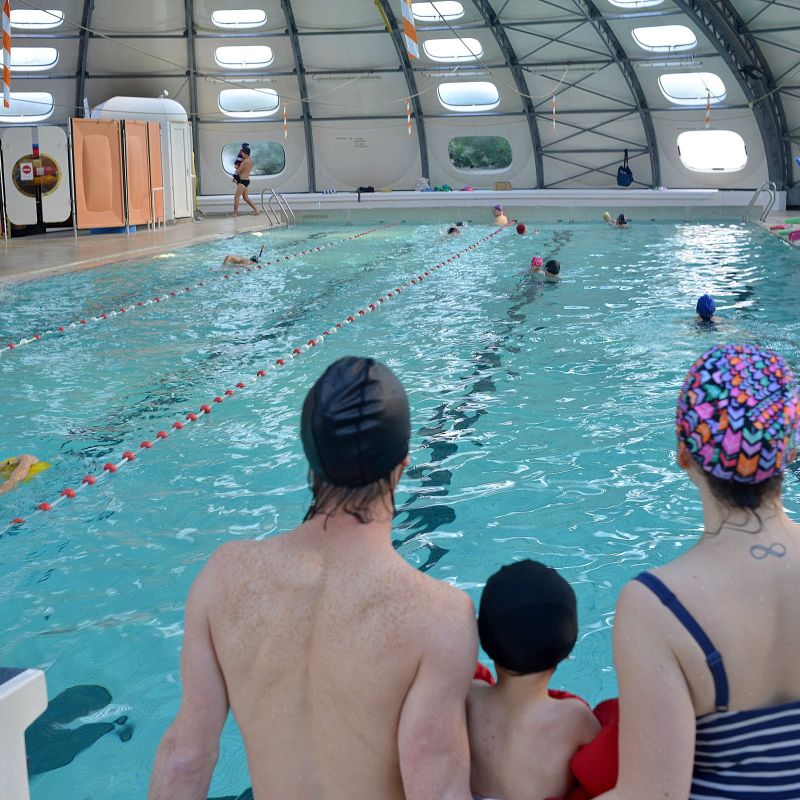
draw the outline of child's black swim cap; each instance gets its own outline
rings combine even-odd
[[[571,586],[555,570],[527,559],[503,567],[488,579],[481,598],[478,625],[481,645],[486,653],[502,668],[520,674],[529,674],[554,669],[573,649],[578,633],[576,596]]]
[[[561,268],[561,264],[558,260],[552,259],[546,262],[544,266],[545,271],[554,274],[559,274]]]
[[[408,454],[410,435],[410,413],[407,395],[401,383],[388,367],[370,358],[346,357],[331,364],[310,390],[303,405],[301,420],[301,440],[311,468],[320,479],[338,486],[359,487],[388,476]]]

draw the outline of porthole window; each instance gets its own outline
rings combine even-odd
[[[274,56],[273,51],[270,47],[263,45],[254,45],[240,46],[225,46],[217,47],[215,51],[215,60],[218,65],[227,69],[253,69],[265,67],[272,63]]]
[[[512,164],[512,152],[510,144],[504,137],[496,136],[465,136],[453,138],[449,143],[448,150],[451,165],[457,169],[468,170],[498,171],[507,169]]]
[[[706,103],[709,98],[712,105],[723,102],[726,97],[726,88],[721,78],[714,73],[700,72],[693,72],[689,73],[682,73],[666,74],[659,77],[659,87],[666,98],[671,102],[677,105],[701,105]]]
[[[23,30],[43,30],[57,27],[63,23],[64,19],[64,12],[59,10],[17,9],[12,9],[10,13],[10,21],[12,28],[17,28]]]
[[[665,1],[663,0],[608,0],[612,5],[626,9],[633,9],[659,5]]]
[[[679,156],[684,166],[693,171],[702,172],[731,172],[743,169],[747,162],[746,146],[742,137],[736,132],[723,130],[698,130],[681,133],[677,140]]]
[[[668,25],[662,26],[636,28],[631,32],[635,41],[641,48],[653,52],[672,52],[693,49],[697,44],[697,39],[693,31],[684,25]]]
[[[228,116],[239,117],[264,117],[275,113],[279,106],[279,98],[277,92],[271,89],[227,89],[220,91],[218,104],[221,111]]]
[[[276,142],[257,141],[248,143],[251,151],[250,155],[253,165],[251,176],[262,176],[277,175],[284,170],[286,161],[284,147]],[[224,145],[221,153],[222,165],[225,172],[232,175],[236,169],[235,161],[243,144],[238,141]]]
[[[417,19],[430,22],[438,22],[444,20],[450,21],[459,19],[464,16],[464,9],[462,4],[453,0],[437,0],[437,2],[412,2],[412,15]]]
[[[242,9],[238,10],[219,10],[212,12],[212,21],[214,25],[221,28],[234,29],[239,29],[260,27],[266,23],[267,19],[267,15],[265,11],[260,9]]]
[[[23,47],[13,46],[11,52],[11,60],[10,65],[12,71],[43,71],[52,68],[58,61],[58,49],[50,47]]]
[[[4,124],[15,123],[24,123],[28,124],[46,120],[52,115],[54,108],[54,98],[52,94],[44,92],[12,92],[10,94],[10,108],[5,108],[0,104],[0,122]]]
[[[493,83],[485,81],[476,81],[474,82],[462,82],[442,83],[438,89],[438,96],[442,105],[449,110],[461,112],[474,112],[490,110],[498,106],[500,98],[498,89]]]
[[[475,61],[483,55],[483,49],[479,41],[473,38],[465,38],[461,39],[450,38],[446,39],[433,39],[423,42],[424,53],[432,60],[442,62],[460,62]]]

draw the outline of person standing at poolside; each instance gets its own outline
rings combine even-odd
[[[465,702],[475,668],[477,645],[474,605],[465,593],[416,570],[396,553],[391,540],[394,494],[403,469],[409,464],[410,414],[406,392],[389,368],[371,359],[348,357],[333,363],[309,391],[302,408],[301,437],[309,465],[313,501],[302,525],[287,533],[261,541],[233,541],[217,549],[196,580],[187,600],[181,667],[183,696],[177,717],[166,733],[156,755],[149,800],[204,799],[218,755],[218,740],[230,707],[242,733],[255,797],[306,800],[341,798],[380,800],[471,800]]]
[[[233,216],[237,217],[240,199],[244,199],[247,204],[253,209],[254,215],[259,215],[260,213],[249,197],[250,176],[253,165],[250,155],[250,148],[242,146],[241,152],[243,155],[243,159],[233,177],[234,182],[237,184],[234,199],[234,207]]]
[[[800,773],[800,592],[800,526],[787,515],[781,496],[783,473],[797,455],[800,400],[792,371],[779,354],[750,345],[715,345],[692,364],[679,395],[676,414],[677,464],[699,491],[704,533],[694,545],[672,562],[641,574],[622,589],[616,608],[612,643],[620,691],[619,778],[615,789],[601,796],[603,800],[657,798],[796,800]]]

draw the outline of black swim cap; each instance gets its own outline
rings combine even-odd
[[[250,155],[251,152],[249,147],[248,146],[244,146],[241,148],[241,152],[242,152],[246,155]]]
[[[561,264],[558,260],[550,259],[545,263],[544,268],[546,272],[550,272],[552,274],[559,274],[561,268]]]
[[[624,213],[620,213],[617,219],[617,223],[621,225],[627,224],[627,220],[625,215]]]
[[[346,357],[331,364],[310,390],[304,402],[301,419],[301,440],[311,468],[320,479],[338,486],[361,487],[387,476],[408,454],[410,435],[410,413],[407,395],[400,381],[388,367],[370,358]]]
[[[527,559],[503,567],[488,579],[481,598],[478,625],[481,644],[485,652],[502,668],[520,674],[529,674],[554,669],[573,649],[578,633],[576,596],[571,586],[555,570]]]

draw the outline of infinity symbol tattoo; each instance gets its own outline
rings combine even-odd
[[[777,558],[781,558],[785,556],[787,552],[786,546],[781,543],[774,543],[768,547],[759,544],[751,546],[750,551],[751,556],[759,560],[763,560],[768,556],[773,556]]]

